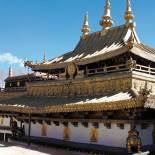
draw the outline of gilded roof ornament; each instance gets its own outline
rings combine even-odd
[[[129,49],[133,48],[135,42],[135,38],[133,32],[134,31],[132,31],[129,39],[127,43],[127,45]]]
[[[132,57],[131,56],[129,60],[127,60],[127,66],[130,71],[132,71],[136,68],[136,64],[137,64],[135,59],[134,61]]]
[[[103,15],[101,22],[100,20],[100,24],[103,28],[103,31],[105,29],[109,29],[112,25],[113,23],[112,18],[110,12],[110,1],[108,0],[106,0],[105,8],[104,13],[104,17]]]
[[[81,30],[83,34],[82,33],[82,37],[87,36],[88,35],[90,31],[88,19],[88,13],[86,13],[86,15],[84,17],[84,22],[83,26]]]
[[[131,5],[131,0],[126,0],[127,2],[126,10],[124,18],[126,20],[126,24],[132,23],[133,17],[134,19],[134,16],[132,12]]]

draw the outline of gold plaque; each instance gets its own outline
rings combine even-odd
[[[70,63],[67,67],[67,72],[70,77],[72,77],[76,74],[77,68],[75,64],[74,63]]]

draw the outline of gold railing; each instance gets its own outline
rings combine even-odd
[[[115,72],[125,71],[129,70],[126,64],[121,64],[121,65],[107,66],[102,67],[94,69],[87,69],[86,75],[87,73],[88,77],[89,75],[98,74],[105,74]]]
[[[87,68],[86,75],[90,76],[92,75],[105,74],[117,72],[126,71],[138,71],[144,73],[150,74],[151,75],[155,75],[155,68],[149,67],[151,66],[146,66],[137,64],[136,63],[134,67],[133,65],[133,68],[129,68],[132,66],[128,66],[128,64],[120,64],[122,65],[107,66],[102,67],[93,69],[88,69]]]
[[[151,68],[150,66],[146,67],[148,66],[144,66],[142,65],[136,64],[136,68],[133,70],[138,71],[145,73],[153,75],[155,75],[155,68]]]

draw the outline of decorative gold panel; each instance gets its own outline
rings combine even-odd
[[[29,84],[27,88],[29,95],[36,96],[45,96],[62,97],[71,96],[69,97],[80,96],[86,96],[102,95],[103,93],[119,91],[124,91],[129,90],[132,86],[132,79],[127,76],[128,77],[124,77],[120,76],[122,77],[101,77],[86,79],[75,80],[69,81],[66,80],[61,82],[59,81],[52,82],[42,83]]]
[[[47,136],[48,127],[47,123],[43,122],[41,129],[41,136]]]
[[[70,138],[70,129],[67,127],[65,127],[63,133],[64,131],[63,136],[64,140],[69,140]]]
[[[96,128],[92,128],[90,132],[90,141],[93,142],[97,142],[98,140],[98,130]]]
[[[0,117],[0,125],[3,125],[4,121],[4,118],[2,117]]]

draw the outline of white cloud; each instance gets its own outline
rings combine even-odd
[[[18,65],[23,66],[23,60],[21,59],[16,56],[15,56],[10,53],[2,53],[4,54],[0,54],[0,62],[4,63],[13,64],[20,64]]]
[[[0,70],[0,87],[4,87],[4,80],[7,76],[9,74],[7,72],[9,71],[1,69]]]

